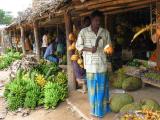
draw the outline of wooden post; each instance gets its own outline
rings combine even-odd
[[[158,39],[157,42],[157,51],[156,49],[157,55],[157,67],[160,68],[160,38],[156,38]],[[157,2],[156,8],[157,6],[157,11],[160,11],[160,2]],[[157,16],[157,23],[160,23],[160,16]]]
[[[4,36],[4,30],[2,28],[1,33],[1,40],[2,52],[4,55],[5,49]]]
[[[12,37],[11,31],[7,31],[9,32],[8,36],[10,44],[10,47],[13,48]]]
[[[68,49],[69,45],[69,37],[68,39],[69,33],[73,31],[73,28],[71,20],[71,16],[69,12],[66,12],[64,15],[65,25],[66,31],[67,45],[67,67],[68,81],[69,91],[75,90],[76,88],[76,82],[75,77],[73,71],[72,64],[70,58],[70,54]]]
[[[22,25],[20,25],[21,37],[22,50],[24,56],[26,54],[25,45],[25,40],[24,29]],[[16,37],[15,35],[14,37]]]
[[[40,44],[38,36],[38,22],[36,21],[33,22],[34,35],[35,41],[36,53],[37,59],[40,60],[40,51],[41,53],[40,48]]]

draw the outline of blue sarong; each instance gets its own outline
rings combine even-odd
[[[45,58],[51,62],[54,62],[59,63],[59,61],[58,57],[57,57],[51,55],[49,56],[48,56]]]
[[[89,101],[91,108],[91,114],[98,117],[102,117],[106,114],[104,113],[110,112],[109,103],[108,105],[109,97],[109,81],[106,73],[87,73],[87,81],[88,93]]]

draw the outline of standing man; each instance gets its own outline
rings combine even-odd
[[[86,75],[88,91],[89,101],[91,109],[91,115],[98,117],[103,117],[105,114],[106,113],[110,111],[108,103],[109,99],[109,82],[107,74],[107,65],[106,56],[104,52],[103,51],[104,47],[108,44],[111,44],[110,36],[108,31],[100,27],[100,22],[103,15],[100,11],[93,11],[91,15],[91,25],[88,27],[82,29],[79,34],[78,37],[76,44],[76,47],[78,50],[83,52],[84,66],[84,67],[86,70]],[[98,41],[97,38],[100,38]]]

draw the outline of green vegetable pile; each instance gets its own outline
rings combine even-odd
[[[129,61],[127,65],[130,66],[138,67],[142,65],[141,64],[137,59],[133,59],[132,61]]]
[[[45,105],[43,106],[47,109],[51,108],[55,108],[60,102],[65,100],[68,95],[67,77],[65,73],[60,71],[57,65],[53,63],[49,64],[46,63],[40,64],[36,67],[28,71],[22,70],[24,69],[19,69],[17,73],[16,78],[9,83],[7,85],[6,83],[4,95],[8,105],[8,109],[12,111],[14,111],[18,109],[19,108],[29,108],[34,109],[39,105]]]
[[[149,73],[146,73],[145,72],[144,77],[155,80],[160,80],[160,74],[159,73],[151,72],[147,72]]]
[[[22,57],[21,53],[19,52],[13,51],[15,50],[11,50],[7,52],[3,55],[1,56],[0,57],[0,70],[3,69],[7,68],[10,64],[16,60],[23,58]]]

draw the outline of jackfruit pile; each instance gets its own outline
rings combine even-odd
[[[121,94],[116,94],[111,97],[110,104],[111,111],[116,113],[119,112],[122,107],[128,104],[130,104],[134,102],[134,100],[132,96],[126,93],[119,93]]]
[[[127,91],[131,91],[139,89],[142,87],[142,80],[138,78],[133,77],[129,77],[125,79],[122,84],[122,88]]]
[[[124,113],[131,112],[139,110],[145,110],[160,111],[160,106],[157,101],[156,101],[152,99],[144,99],[139,102],[134,102],[134,98],[130,95],[126,93],[120,93],[116,94],[115,93],[112,97],[111,95],[110,103],[110,107],[112,112],[118,113],[119,112]]]
[[[122,68],[120,69],[116,72],[115,77],[112,82],[112,86],[115,88],[121,89],[121,88],[127,91],[131,91],[140,89],[142,86],[142,80],[138,78],[133,77],[129,77],[125,75],[125,70],[126,72],[125,68]]]
[[[120,111],[120,112],[124,113],[123,112],[135,111],[136,110],[141,110],[142,106],[142,104],[138,103],[130,103],[132,104],[128,104],[122,107]]]
[[[142,105],[142,110],[147,110],[145,109],[156,111],[160,111],[160,106],[157,101],[156,101],[152,99],[145,99],[141,101]]]

